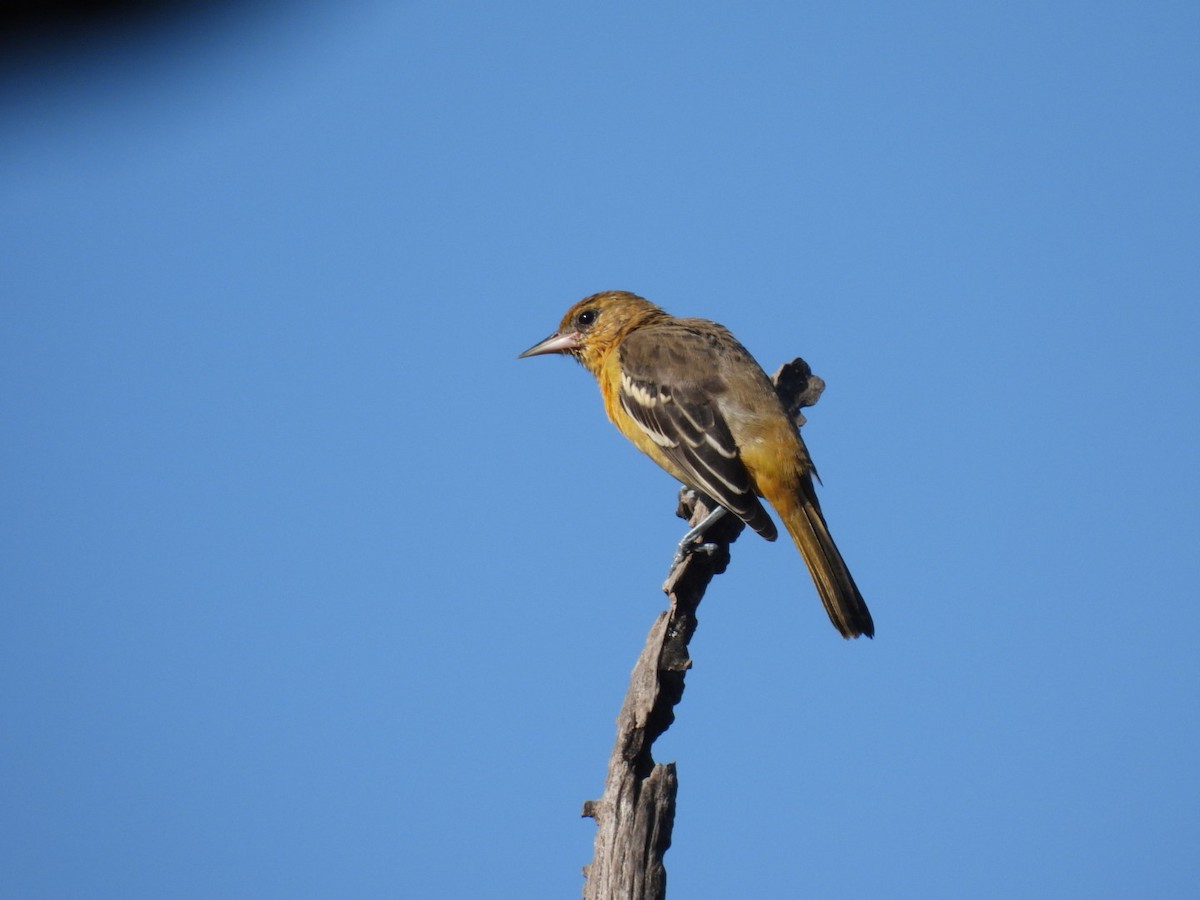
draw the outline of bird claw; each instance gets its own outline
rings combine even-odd
[[[724,507],[716,504],[709,513],[696,525],[683,536],[679,546],[681,551],[688,545],[702,540],[713,525],[726,515],[729,511]]]
[[[675,549],[675,555],[671,562],[671,571],[693,553],[706,553],[711,555],[717,551],[717,545],[709,541],[702,543],[704,536],[713,525],[728,511],[722,506],[715,506],[712,511],[703,520],[684,536]]]
[[[717,551],[718,545],[711,542],[697,543],[695,539],[689,532],[677,547],[669,570],[673,570],[678,566],[689,556],[695,553],[703,553],[711,555]]]

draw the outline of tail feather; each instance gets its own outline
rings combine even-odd
[[[863,636],[874,637],[874,624],[867,606],[830,534],[814,490],[811,477],[805,475],[798,491],[793,495],[794,501],[786,504],[784,509],[777,507],[788,531],[801,553],[832,623],[845,638]]]

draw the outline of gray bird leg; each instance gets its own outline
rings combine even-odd
[[[672,569],[683,561],[688,554],[698,551],[711,552],[717,548],[715,544],[700,544],[694,543],[701,539],[711,526],[724,516],[728,511],[724,506],[717,505],[704,519],[685,534],[678,545],[671,565]]]

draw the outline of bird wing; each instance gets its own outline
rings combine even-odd
[[[729,387],[719,375],[720,333],[710,333],[676,325],[641,328],[627,336],[620,349],[619,401],[624,411],[685,478],[687,486],[704,493],[723,506],[768,540],[774,540],[778,531],[760,501],[729,426],[717,400]]]

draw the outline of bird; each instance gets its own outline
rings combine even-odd
[[[726,327],[702,318],[676,318],[646,299],[628,291],[605,291],[583,298],[568,309],[555,332],[519,355],[518,359],[552,353],[574,357],[597,379],[607,416],[624,436],[683,485],[709,497],[721,507],[710,520],[727,510],[768,541],[776,540],[779,531],[762,502],[763,498],[776,511],[805,562],[831,622],[844,638],[874,637],[873,618],[827,527],[812,481],[817,474],[804,441],[763,369]],[[688,533],[692,538],[706,523]]]

